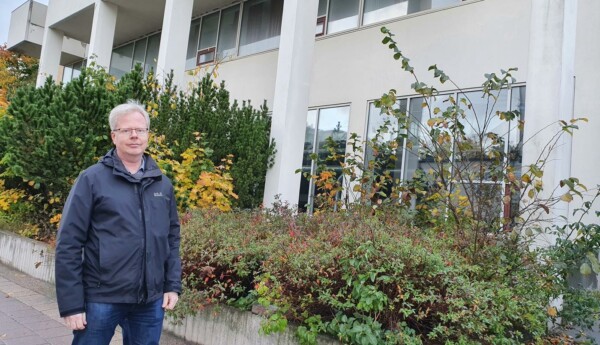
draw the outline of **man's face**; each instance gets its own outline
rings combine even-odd
[[[148,144],[148,133],[139,133],[136,131],[131,131],[129,134],[118,130],[127,129],[145,129],[148,127],[144,116],[138,112],[132,112],[120,117],[117,121],[115,131],[111,132],[111,138],[117,150],[117,153],[121,160],[134,161],[140,160]]]

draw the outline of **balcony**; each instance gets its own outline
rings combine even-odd
[[[32,0],[27,0],[20,6],[12,11],[11,16],[7,46],[9,50],[25,54],[34,57],[40,57],[47,14],[47,6],[36,2]],[[86,54],[87,45],[77,40],[64,36],[61,58],[60,63],[64,65],[83,59]]]

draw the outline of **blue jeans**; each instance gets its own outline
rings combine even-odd
[[[72,345],[108,345],[114,334],[117,325],[121,324],[123,328],[124,344],[129,345],[158,345],[161,334],[164,315],[164,311],[162,308],[162,298],[156,301],[145,304],[109,303],[98,303],[90,302],[86,304],[86,318],[87,324],[84,330],[73,331],[74,335]]]

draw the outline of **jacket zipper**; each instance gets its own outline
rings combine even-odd
[[[140,208],[139,207],[140,219],[141,223],[143,232],[142,245],[142,255],[141,270],[139,286],[138,293],[138,297],[137,299],[139,304],[144,303],[148,296],[147,297],[148,292],[146,291],[146,296],[144,296],[144,292],[146,290],[147,281],[146,272],[146,262],[147,258],[146,254],[147,250],[146,247],[147,243],[145,217],[144,210],[143,195],[144,187],[142,183],[141,186],[138,190],[138,185],[134,183],[134,189],[137,195],[138,195]]]

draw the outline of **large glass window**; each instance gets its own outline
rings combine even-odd
[[[327,33],[333,33],[358,27],[359,0],[329,0],[329,18],[327,26]]]
[[[242,56],[264,51],[277,48],[279,43],[283,10],[283,0],[251,0],[244,3],[244,9],[240,34],[240,42],[239,55]]]
[[[394,179],[402,179],[403,174],[404,140],[398,135],[400,135],[397,121],[393,121],[387,116],[369,116],[368,125],[367,139],[376,142],[385,142],[390,143],[396,140],[399,142],[397,149],[393,149],[393,146],[386,150],[378,150],[375,154],[373,151],[373,146],[367,143],[365,153],[365,162],[372,162],[372,168],[383,172],[383,170],[390,171]],[[402,112],[406,112],[408,99],[399,99],[396,104],[396,109]],[[376,107],[374,103],[370,103],[369,108],[369,114],[376,114],[380,109]],[[386,125],[386,130],[379,130]]]
[[[203,17],[200,30],[200,35],[198,45],[198,51],[197,63],[201,64],[215,61],[216,53],[216,47],[218,32],[220,13],[218,12]]]
[[[63,83],[67,83],[71,81],[72,79],[73,68],[72,65],[70,66],[65,66],[63,72],[62,81]]]
[[[79,77],[81,73],[81,71],[86,65],[86,60],[82,60],[73,64],[73,70],[72,79],[75,79]]]
[[[188,70],[194,69],[196,66],[196,60],[198,48],[198,44],[200,28],[200,20],[193,20],[190,27],[190,32],[188,40],[185,69]]]
[[[132,67],[134,67],[138,64],[140,64],[143,68],[145,60],[146,51],[147,45],[147,38],[144,38],[139,40],[135,42],[134,50],[133,61]]]
[[[133,50],[135,44],[131,43],[124,46],[114,49],[112,53],[109,73],[115,77],[119,78],[131,70],[133,58]]]
[[[497,200],[491,205],[475,205],[487,213],[486,217],[495,217],[503,211],[505,215],[513,214],[518,208],[518,200],[503,183],[502,175],[506,171],[494,171],[498,165],[493,163],[494,158],[501,162],[508,162],[517,177],[521,174],[522,147],[523,135],[518,125],[518,120],[522,120],[525,113],[525,86],[502,90],[495,99],[484,97],[481,91],[449,94],[427,99],[420,97],[398,99],[397,106],[401,112],[405,112],[410,119],[410,126],[406,129],[409,133],[398,131],[397,119],[381,113],[379,109],[370,103],[367,141],[376,138],[382,142],[390,142],[396,136],[406,136],[406,140],[398,139],[402,148],[394,156],[395,162],[379,152],[376,158],[368,146],[364,160],[380,160],[378,166],[384,166],[393,173],[394,178],[405,180],[425,177],[431,170],[438,171],[438,165],[433,156],[434,146],[436,154],[441,155],[442,162],[447,160],[449,172],[456,183],[455,187],[461,194],[478,194],[480,200]],[[458,141],[442,142],[432,142],[430,134],[432,127],[427,123],[432,119],[440,116],[440,112],[449,111],[450,104],[446,100],[450,96],[459,101],[464,112],[464,137]],[[496,111],[518,110],[522,117],[509,122],[499,119],[496,115]],[[439,126],[434,130],[444,133],[451,134],[452,129]],[[388,129],[382,133],[377,130],[388,121]],[[512,201],[503,205],[502,196],[508,196]]]
[[[466,0],[319,0],[316,34],[319,36],[326,32],[330,34],[355,28],[361,25],[367,25],[404,16],[410,14],[427,10],[446,7],[458,4]]]
[[[147,46],[144,70],[146,74],[152,71],[156,74],[156,69],[159,50],[160,44],[160,39],[161,33],[154,34],[156,35],[148,37],[148,41]]]
[[[217,49],[217,57],[219,60],[236,54],[237,36],[239,17],[239,6],[235,6],[226,9],[221,12]]]
[[[385,20],[406,15],[407,13],[408,0],[364,0],[363,25],[366,25]]]
[[[340,154],[344,154],[348,136],[348,126],[350,110],[350,106],[342,106],[309,110],[307,117],[303,158],[302,172],[313,174],[317,173],[317,167],[311,156],[315,154],[322,163],[328,155],[326,143],[328,138],[332,138],[336,145],[336,149]],[[300,210],[305,210],[312,211],[315,196],[321,192],[315,189],[314,183],[310,182],[302,176],[298,206]],[[336,162],[326,162],[328,168],[338,172],[338,176],[341,176],[341,167]]]

